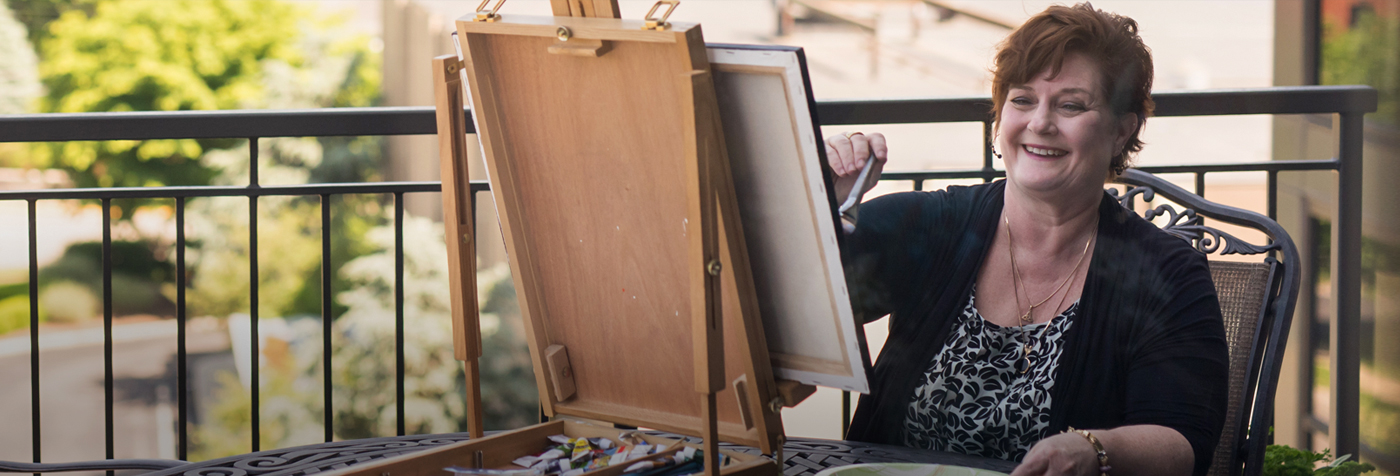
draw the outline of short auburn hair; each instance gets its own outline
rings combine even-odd
[[[1031,83],[1041,73],[1049,71],[1052,78],[1058,75],[1066,57],[1074,53],[1084,54],[1099,67],[1100,87],[1113,112],[1117,117],[1129,113],[1137,115],[1138,125],[1122,149],[1115,154],[1110,164],[1111,171],[1116,175],[1126,169],[1130,160],[1144,145],[1138,135],[1155,108],[1151,96],[1153,65],[1150,51],[1140,38],[1136,21],[1127,17],[1098,10],[1086,2],[1070,7],[1052,6],[1028,20],[1001,43],[995,58],[993,77],[993,108],[994,122],[1000,125],[1001,113],[1011,86]]]

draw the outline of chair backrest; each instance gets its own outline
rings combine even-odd
[[[1118,181],[1130,187],[1117,197],[1124,206],[1133,209],[1138,198],[1151,202],[1159,195],[1185,208],[1180,210],[1165,204],[1150,208],[1142,215],[1149,220],[1164,218],[1163,230],[1192,242],[1196,249],[1209,255],[1260,255],[1258,262],[1210,261],[1210,270],[1220,302],[1229,347],[1230,379],[1229,408],[1209,474],[1213,476],[1258,475],[1261,470],[1271,422],[1274,395],[1300,282],[1299,254],[1292,240],[1277,222],[1261,214],[1211,202],[1146,172],[1129,169]],[[1205,224],[1204,218],[1258,230],[1268,236],[1270,243],[1252,244]]]
[[[1247,394],[1253,387],[1249,382],[1249,366],[1255,339],[1261,330],[1260,325],[1269,297],[1268,293],[1276,265],[1269,263],[1253,263],[1210,261],[1210,270],[1220,303],[1229,351],[1229,405],[1210,473],[1211,476],[1222,476],[1234,474],[1229,469],[1238,464],[1234,448],[1239,443],[1240,429],[1244,414]]]

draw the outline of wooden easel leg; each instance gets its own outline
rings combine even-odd
[[[471,438],[481,438],[484,434],[484,414],[482,406],[479,369],[479,360],[473,359],[464,361],[464,370],[466,378],[465,390],[466,410],[468,431]]]
[[[454,357],[464,362],[466,403],[468,430],[472,439],[483,436],[483,414],[480,391],[479,362],[482,352],[475,275],[476,271],[473,206],[467,169],[467,161],[463,90],[460,72],[463,63],[454,55],[444,55],[433,59],[434,88],[440,155],[444,209],[444,222],[449,259],[452,263],[450,277]]]
[[[716,393],[707,393],[702,398],[702,419],[705,423],[703,434],[704,474],[708,476],[720,476],[720,464],[719,439],[717,409],[717,398]]]

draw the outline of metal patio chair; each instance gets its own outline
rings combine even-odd
[[[1209,265],[1221,306],[1229,349],[1230,394],[1226,419],[1209,474],[1213,476],[1259,475],[1272,424],[1273,404],[1284,351],[1300,286],[1300,259],[1294,242],[1277,222],[1261,214],[1211,202],[1147,172],[1130,169],[1117,180],[1129,188],[1120,195],[1115,188],[1110,190],[1126,208],[1133,209],[1138,198],[1149,202],[1160,196],[1183,207],[1180,211],[1171,205],[1157,205],[1142,213],[1145,219],[1166,219],[1161,229],[1191,242],[1196,249],[1208,255],[1260,255],[1258,262],[1210,261]],[[1260,231],[1271,240],[1266,244],[1252,244],[1205,224],[1203,217]]]

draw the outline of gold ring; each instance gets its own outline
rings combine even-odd
[[[858,135],[863,135],[863,133],[859,132],[852,132],[846,131],[848,132],[843,132],[843,135],[849,140],[851,136]]]

